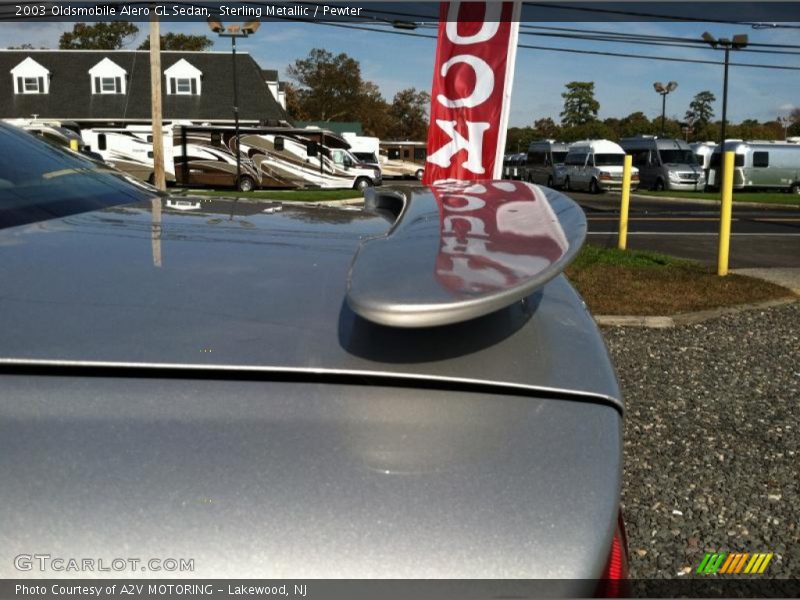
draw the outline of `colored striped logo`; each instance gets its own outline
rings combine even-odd
[[[773,553],[706,553],[696,572],[700,574],[763,574],[769,563],[773,557]]]

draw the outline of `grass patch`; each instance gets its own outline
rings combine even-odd
[[[653,252],[607,249],[585,245],[578,257],[566,270],[566,274],[583,297],[592,312],[599,315],[633,315],[652,316],[671,315],[728,306],[761,302],[791,296],[791,292],[785,288],[761,280],[739,275],[717,276],[714,270],[698,263]]]
[[[795,194],[783,192],[738,192],[734,190],[733,198],[734,202],[746,202],[789,205],[800,206],[800,194]],[[637,194],[655,197],[674,197],[692,199],[720,200],[720,192],[665,191],[637,190]]]
[[[207,189],[203,190],[193,190],[188,194],[195,195],[221,197],[231,197],[263,199],[282,201],[300,201],[305,202],[339,200],[362,197],[361,193],[355,190],[266,190],[259,190],[251,192],[242,192],[234,190],[218,190]]]

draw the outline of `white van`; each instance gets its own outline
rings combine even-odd
[[[564,184],[565,190],[587,190],[592,193],[597,193],[611,189],[620,189],[622,185],[623,167],[625,152],[620,145],[608,140],[588,140],[573,143],[570,147],[564,162],[566,170]],[[635,190],[639,182],[639,173],[637,167],[632,167],[631,178],[631,188]]]
[[[380,168],[379,156],[380,152],[380,141],[378,137],[362,136],[350,132],[346,132],[341,135],[350,145],[349,151],[361,162],[371,167],[375,167]]]

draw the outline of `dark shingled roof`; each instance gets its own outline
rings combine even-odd
[[[150,120],[150,68],[148,51],[0,50],[0,80],[0,118],[28,118],[35,114],[42,118],[69,120]],[[231,72],[231,55],[227,53],[163,51],[161,55],[163,107],[164,120],[180,119],[210,121],[232,120],[233,94]],[[288,120],[288,115],[272,96],[263,78],[261,68],[249,54],[238,53],[237,67],[240,120]],[[15,94],[10,70],[29,56],[51,72],[50,94]],[[166,83],[162,72],[183,58],[202,72],[202,92],[200,96],[166,95]],[[128,94],[92,94],[89,70],[104,58],[108,58],[128,72]]]
[[[271,82],[278,81],[278,71],[270,69],[262,69],[262,75],[264,80]]]

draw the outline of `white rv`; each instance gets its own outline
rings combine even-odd
[[[342,137],[329,131],[313,128],[303,129],[281,128],[252,128],[241,131],[241,149],[252,161],[262,187],[316,187],[328,189],[353,189],[362,190],[368,187],[382,185],[382,175],[380,167],[360,161],[350,150],[350,144]]]
[[[7,123],[23,129],[40,137],[49,142],[78,152],[96,160],[103,160],[100,155],[91,151],[85,141],[81,136],[79,126],[72,122],[33,118],[34,119],[3,119]]]
[[[372,167],[380,168],[380,162],[378,157],[380,153],[380,141],[378,137],[362,136],[346,132],[341,135],[350,145],[350,151],[361,162]]]
[[[707,175],[710,164],[711,157],[717,144],[714,142],[707,141],[709,142],[695,142],[689,145],[695,155],[698,163]]]
[[[733,184],[734,189],[767,189],[791,191],[793,193],[800,193],[800,145],[781,141],[737,141],[727,140],[724,150],[735,152],[735,162]],[[720,182],[718,173],[721,161],[721,149],[717,147],[711,158],[709,173],[709,187],[719,187]]]
[[[621,146],[608,140],[587,140],[571,144],[565,160],[565,171],[564,186],[566,190],[586,190],[592,193],[597,193],[611,189],[621,189],[623,177],[623,164],[625,153]],[[631,178],[631,189],[638,187],[639,179],[639,173],[637,167],[632,167]]]
[[[243,192],[260,187],[289,188],[307,187],[360,189],[381,183],[380,169],[363,164],[348,151],[349,144],[339,136],[323,130],[301,130],[289,128],[240,128],[240,144],[236,139],[234,127],[193,126],[185,123],[176,123],[163,126],[165,169],[168,182],[190,186],[235,187]],[[120,128],[85,128],[82,133],[92,149],[98,152],[113,166],[140,179],[152,182],[154,170],[152,128],[148,125],[130,125]],[[237,180],[237,150],[239,154],[239,175]]]
[[[423,176],[427,154],[427,146],[426,142],[398,141],[387,142],[380,142],[380,167],[384,176],[392,178],[405,178],[412,177],[421,180]]]
[[[81,130],[81,136],[86,142],[91,151],[98,153],[109,165],[134,177],[150,183],[154,183],[154,162],[152,136],[152,127],[143,125],[131,125],[124,127],[106,127],[86,128]],[[175,183],[175,176],[172,158],[172,136],[170,126],[164,126],[164,159],[166,180],[171,183]]]

